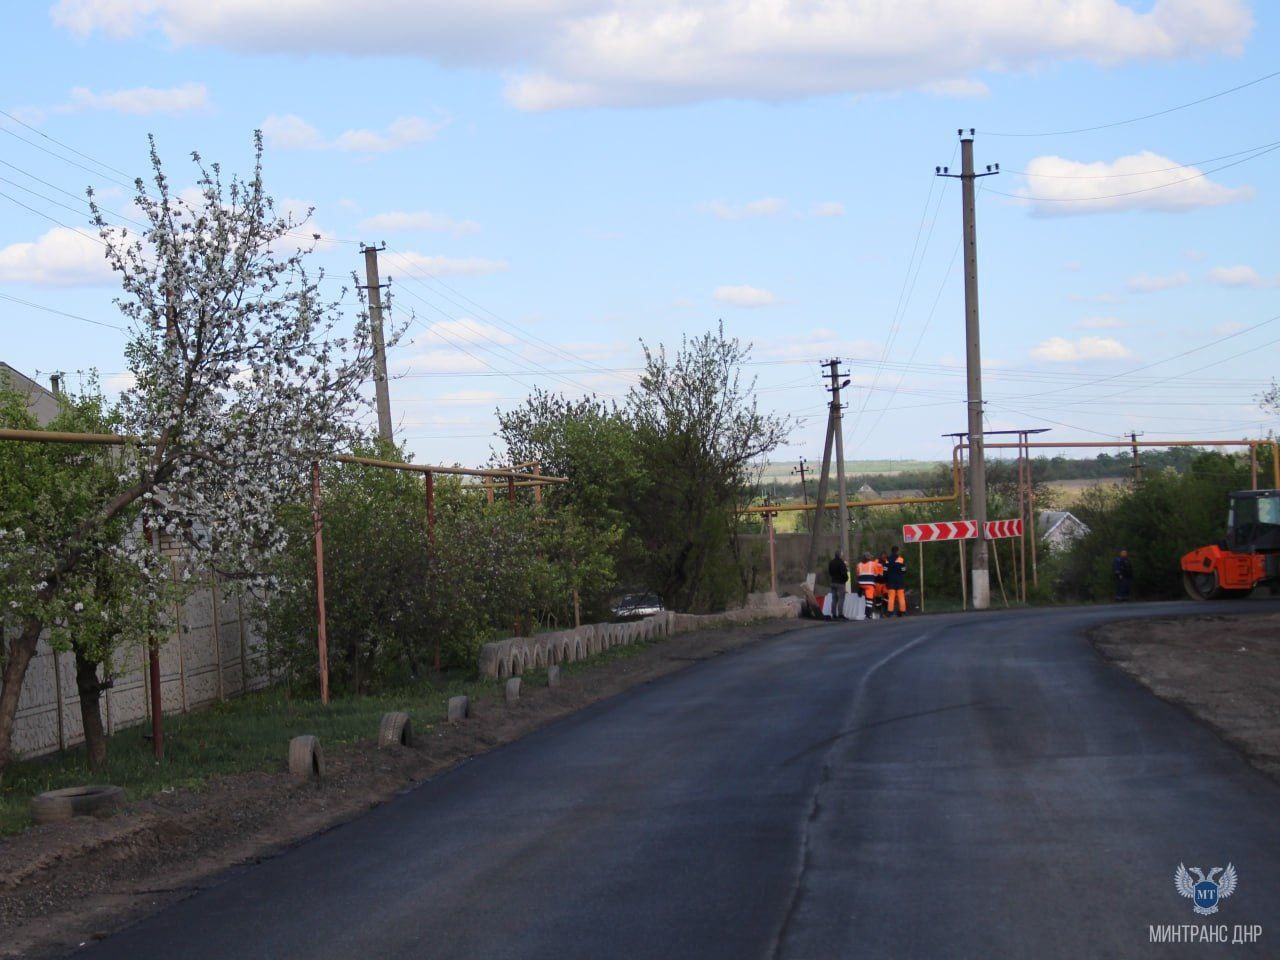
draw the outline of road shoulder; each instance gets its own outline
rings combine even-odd
[[[1201,615],[1118,621],[1091,630],[1089,638],[1101,656],[1138,680],[1160,698],[1179,705],[1244,754],[1251,764],[1274,778],[1280,779],[1280,614],[1235,613],[1224,615]]]

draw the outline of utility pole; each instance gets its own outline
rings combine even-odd
[[[1140,485],[1143,479],[1140,452],[1137,441],[1139,434],[1132,430],[1129,436],[1131,442],[1133,481],[1135,486]]]
[[[803,455],[799,460],[799,464],[790,471],[792,475],[799,474],[802,490],[802,496],[804,504],[808,505],[806,475],[807,465]]]
[[[365,264],[373,354],[376,403],[380,438],[389,443],[393,442],[393,434],[390,408],[381,296],[377,255],[380,250],[385,248],[385,243],[381,247],[361,244]]]
[[[815,504],[814,517],[810,535],[810,542],[806,567],[806,585],[812,591],[815,587],[818,538],[826,502],[827,490],[833,441],[833,429],[835,425],[833,413],[833,407],[829,407],[822,462]]]
[[[837,460],[837,482],[839,501],[838,511],[840,528],[840,550],[847,563],[849,553],[849,533],[846,479],[843,444],[841,388],[850,384],[850,379],[840,380],[839,359],[833,358],[827,362],[831,384],[829,389],[832,394],[831,413]]]
[[[975,173],[973,155],[973,128],[959,131],[962,161],[962,173],[952,176],[947,168],[934,168],[938,176],[961,179],[962,188],[962,223],[965,260],[966,354],[971,487],[973,519],[977,522],[978,536],[974,543],[971,566],[972,601],[975,609],[988,609],[990,602],[989,554],[985,533],[987,515],[983,423],[982,382],[978,291],[976,237],[975,182],[977,178],[999,173],[999,165],[988,165],[985,173]]]

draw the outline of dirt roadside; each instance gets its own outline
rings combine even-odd
[[[415,747],[380,751],[372,738],[326,754],[326,777],[319,783],[299,783],[284,770],[285,744],[281,743],[281,771],[218,777],[201,790],[177,790],[134,803],[110,820],[75,819],[39,827],[0,840],[0,958],[58,957],[210,884],[225,868],[260,861],[369,809],[473,756],[514,740],[583,707],[708,658],[783,633],[816,625],[812,621],[784,620],[731,629],[698,631],[650,645],[635,655],[604,661],[566,675],[557,689],[525,684],[519,703],[509,707],[499,697],[474,704],[474,716],[457,725],[415,723]]]
[[[1092,631],[1089,637],[1100,654],[1164,699],[1181,706],[1242,752],[1255,767],[1280,779],[1280,614],[1231,614],[1125,621],[1106,625]]]

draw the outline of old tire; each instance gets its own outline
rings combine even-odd
[[[413,747],[413,738],[411,718],[407,712],[389,712],[382,715],[378,737],[378,745],[383,748],[400,746]]]
[[[124,792],[121,787],[106,785],[86,785],[44,792],[32,798],[30,807],[33,821],[37,824],[51,823],[77,816],[107,817],[117,812],[123,800]]]
[[[292,738],[289,745],[288,761],[290,772],[301,779],[321,779],[324,775],[324,759],[318,738],[312,735],[303,735]]]

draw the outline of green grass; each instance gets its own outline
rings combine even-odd
[[[315,699],[291,698],[278,688],[252,693],[195,713],[165,717],[165,761],[154,761],[150,741],[143,738],[150,725],[129,728],[109,738],[107,765],[102,771],[89,772],[82,748],[11,764],[0,782],[0,835],[30,827],[29,799],[38,792],[88,783],[107,783],[124,787],[128,800],[137,800],[167,789],[199,787],[218,774],[283,769],[290,737],[314,733],[325,747],[376,737],[382,713],[402,709],[414,714],[415,726],[426,728],[445,719],[447,698],[465,693],[475,699],[495,694],[495,683],[446,675],[438,684],[422,684],[373,696],[335,698],[326,708]]]

